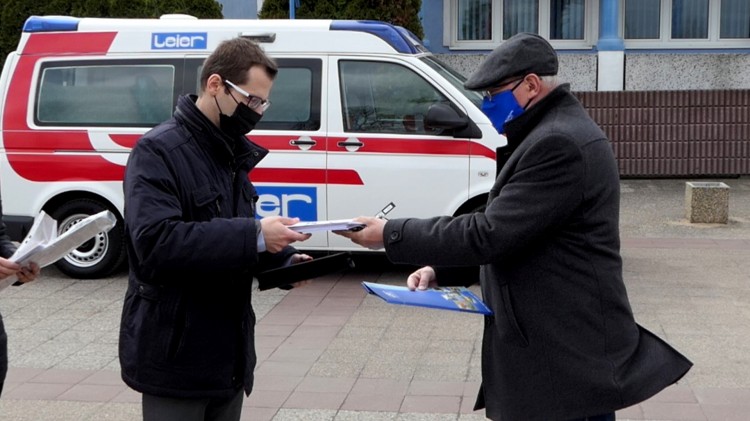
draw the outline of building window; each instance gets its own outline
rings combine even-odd
[[[462,41],[473,40],[490,40],[492,31],[492,9],[491,0],[459,0],[458,5],[458,39]]]
[[[717,48],[746,47],[748,38],[750,38],[750,1],[746,0],[623,0],[621,17],[623,21],[623,35],[627,48]]]
[[[520,32],[530,32],[539,34],[550,40],[554,48],[590,48],[596,40],[596,20],[590,17],[598,15],[598,0],[447,0],[444,2],[446,21],[451,29],[445,33],[445,44],[454,49],[492,49],[504,40]]]
[[[585,0],[551,0],[550,5],[550,33],[549,38],[552,40],[584,40],[584,30],[585,20],[584,18]]]
[[[722,0],[720,12],[720,38],[727,39],[750,38],[750,1],[744,0]]]
[[[673,0],[672,9],[672,20],[671,37],[674,39],[704,39],[708,38],[708,0]]]
[[[660,5],[658,1],[650,0],[628,0],[625,4],[625,20],[624,24],[625,38],[632,39],[658,39],[660,36]]]
[[[503,9],[503,40],[507,39],[516,34],[522,32],[527,32],[538,33],[539,12],[538,7],[538,1],[516,0],[504,0]]]

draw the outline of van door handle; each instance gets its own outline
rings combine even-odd
[[[317,142],[313,140],[308,140],[303,138],[299,138],[301,139],[292,140],[288,143],[293,146],[312,146],[316,145]]]
[[[301,150],[305,151],[310,149],[318,143],[311,138],[306,136],[304,136],[297,139],[292,140],[288,143],[293,146],[297,146]]]
[[[353,140],[355,141],[345,141],[339,142],[338,141],[337,146],[342,147],[361,147],[365,144],[357,140]]]

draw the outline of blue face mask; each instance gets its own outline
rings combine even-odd
[[[525,107],[521,107],[512,92],[523,82],[523,78],[511,89],[503,91],[494,95],[485,95],[481,107],[482,112],[488,116],[493,125],[500,134],[504,134],[504,124],[512,119],[516,118],[524,112]]]

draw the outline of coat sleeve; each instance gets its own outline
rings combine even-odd
[[[484,213],[476,213],[452,217],[445,216],[427,219],[395,219],[387,223],[384,232],[385,249],[390,261],[423,265],[458,266],[469,266],[508,261],[522,254],[527,248],[565,223],[580,205],[583,199],[584,173],[583,155],[573,140],[561,135],[547,136],[527,149],[519,159],[513,173],[502,186],[495,186],[499,191],[494,199],[490,201]]]
[[[125,221],[130,250],[137,258],[144,274],[175,270],[221,273],[249,267],[258,261],[256,229],[256,219],[243,217],[231,218],[215,218],[208,221],[183,221],[176,179],[160,149],[151,147],[151,142],[141,140],[132,152],[126,170],[124,186],[125,194]]]
[[[10,239],[6,232],[6,227],[4,222],[2,218],[2,203],[0,200],[0,257],[7,258],[11,256],[15,252],[16,248]]]

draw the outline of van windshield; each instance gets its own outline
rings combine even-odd
[[[466,78],[458,72],[433,56],[425,56],[420,59],[436,71],[461,92],[473,103],[479,108],[481,108],[482,96],[479,92],[468,90],[463,85],[466,80]]]

